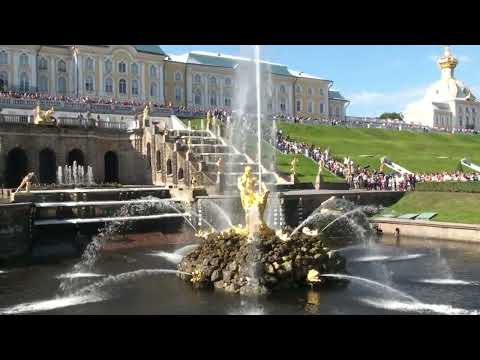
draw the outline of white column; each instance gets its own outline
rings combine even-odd
[[[80,55],[78,57],[78,95],[81,96],[84,94],[84,89],[83,72],[84,74],[83,67],[83,57],[84,56]],[[75,69],[75,78],[76,76],[76,67]]]
[[[223,107],[224,106],[224,102],[223,89],[224,78],[221,78],[219,79],[220,83],[220,88],[219,101],[217,102],[219,107]]]
[[[38,67],[37,61],[37,57],[34,53],[33,55],[30,55],[30,62],[32,65],[32,75],[31,86],[36,89],[37,85],[37,65]]]
[[[104,96],[104,90],[103,71],[103,62],[101,58],[96,59],[99,63],[99,82],[100,83],[96,84],[97,88],[97,92],[99,95],[100,96]]]
[[[56,87],[57,87],[55,75],[55,62],[53,57],[49,57],[49,69],[50,79],[49,93],[52,94],[56,94]]]
[[[193,95],[192,92],[192,71],[190,67],[188,70],[187,68],[187,80],[186,78],[187,84],[187,90],[186,88],[187,94],[186,93],[187,98],[187,106],[191,106],[193,105],[192,96]]]
[[[160,103],[163,104],[165,103],[164,92],[164,76],[163,72],[164,66],[162,63],[159,68],[159,76],[160,80],[159,93]]]
[[[293,115],[292,108],[292,104],[293,100],[292,91],[293,90],[291,86],[286,86],[287,90],[287,97],[286,112],[289,116]]]
[[[70,61],[66,61],[67,69],[67,78],[69,78],[69,89],[70,95],[73,94],[77,95],[76,94],[76,74],[75,63],[73,59]]]
[[[208,85],[208,74],[204,74],[203,76],[204,82],[204,106],[209,106],[209,102]]]
[[[140,89],[140,97],[145,101],[149,93],[149,84],[146,84],[145,81],[145,65],[144,63],[140,63],[141,80]]]
[[[20,86],[19,81],[19,56],[18,52],[14,51],[13,54],[13,80],[12,84],[13,86],[18,88]]]

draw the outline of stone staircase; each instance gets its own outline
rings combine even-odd
[[[245,153],[240,151],[234,146],[221,137],[209,130],[190,130],[186,128],[180,129],[170,130],[170,135],[181,139],[185,144],[189,144],[190,160],[194,167],[199,169],[211,183],[208,185],[214,185],[217,181],[218,161],[221,157],[224,162],[225,185],[224,190],[225,193],[233,193],[237,192],[237,180],[243,173],[246,165],[251,166],[254,174],[258,176],[259,166]],[[262,165],[262,181],[270,188],[277,184],[282,184],[286,181],[273,171],[265,169]]]

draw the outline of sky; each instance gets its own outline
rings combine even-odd
[[[443,45],[434,46],[430,45],[267,45],[262,47],[262,59],[269,61],[288,65],[290,69],[301,71],[334,81],[332,89],[340,91],[351,103],[346,112],[351,116],[377,116],[384,112],[402,112],[410,102],[418,101],[424,94],[428,86],[440,78],[440,71],[435,60],[443,54]],[[473,93],[479,96],[480,90],[480,46],[468,45],[457,46],[451,45],[453,54],[460,60],[455,72],[455,77],[472,89]],[[190,51],[198,50],[235,55],[244,55],[245,47],[238,45],[160,45],[165,52],[178,55]]]

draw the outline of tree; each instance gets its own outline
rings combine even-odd
[[[395,119],[403,121],[403,115],[402,113],[390,112],[392,113],[386,112],[384,113],[382,113],[379,118],[384,119]]]

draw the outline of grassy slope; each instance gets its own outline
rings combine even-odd
[[[479,208],[480,200],[480,194],[433,192],[421,192],[417,191],[408,193],[399,201],[385,210],[384,213],[398,213],[402,214],[409,213],[434,212],[439,214],[431,220],[449,222],[476,224],[480,224],[480,212]]]
[[[283,123],[279,123],[279,128],[293,139],[320,146],[321,148],[330,147],[334,155],[338,157],[351,157],[357,163],[363,166],[369,165],[373,168],[378,168],[380,159],[383,155],[412,171],[429,172],[444,170],[457,170],[460,159],[466,157],[475,163],[480,163],[480,136],[439,133],[430,133],[426,134],[413,132],[378,129],[365,129]],[[358,155],[373,155],[373,157],[362,157]],[[438,159],[443,156],[449,157],[446,159]]]

